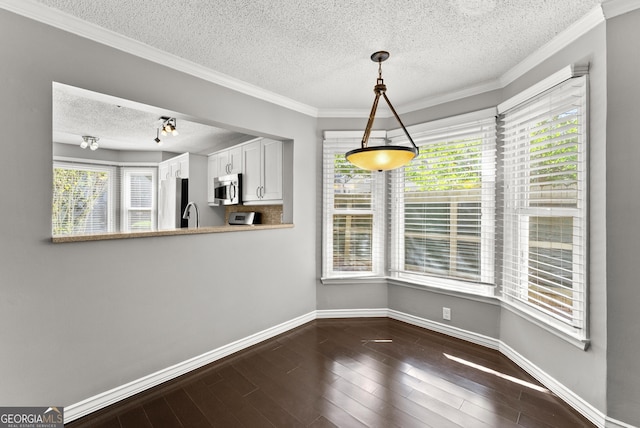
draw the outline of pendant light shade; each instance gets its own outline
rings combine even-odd
[[[363,169],[381,171],[394,169],[405,165],[418,155],[418,149],[388,98],[386,94],[386,86],[383,81],[381,71],[381,66],[382,62],[389,58],[390,54],[385,51],[379,51],[371,55],[371,60],[378,63],[378,78],[374,89],[375,97],[371,111],[361,144],[361,147],[347,152],[345,156],[347,160],[356,166]],[[390,109],[413,147],[387,145],[383,146],[368,147],[368,142],[374,121],[380,96],[384,98]]]
[[[407,164],[417,155],[417,151],[410,147],[398,146],[377,146],[373,147],[366,147],[352,150],[346,153],[346,159],[353,164],[361,169],[378,171],[395,169]]]

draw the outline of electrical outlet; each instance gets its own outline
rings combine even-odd
[[[451,309],[446,307],[443,307],[442,310],[442,316],[444,320],[451,320]]]

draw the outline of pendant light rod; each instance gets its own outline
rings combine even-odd
[[[371,54],[371,60],[378,63],[378,77],[377,82],[374,88],[375,97],[369,117],[361,143],[361,147],[364,148],[368,147],[368,142],[375,118],[380,96],[382,95],[394,116],[398,122],[417,154],[418,148],[414,142],[386,94],[386,86],[383,80],[381,66],[382,62],[389,58],[390,54],[385,51],[379,51]]]
[[[396,111],[389,100],[385,92],[383,95],[389,107],[405,134],[408,139],[417,152],[418,151],[418,147],[417,146],[411,137],[407,130]]]

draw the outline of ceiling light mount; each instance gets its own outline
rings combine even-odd
[[[418,155],[419,151],[417,147],[388,98],[386,94],[386,86],[383,81],[381,68],[382,62],[386,61],[390,56],[389,52],[385,51],[379,51],[371,54],[371,60],[378,63],[378,76],[374,90],[375,96],[373,104],[361,143],[361,147],[350,151],[346,153],[346,159],[354,165],[363,169],[381,171],[394,169],[405,165]],[[400,125],[412,146],[411,147],[388,145],[382,146],[368,147],[368,141],[372,129],[379,100],[382,95],[394,116]]]
[[[87,136],[82,136],[83,141],[79,144],[82,149],[86,149],[88,147],[93,151],[97,150],[99,146],[97,142],[99,141],[99,137]]]

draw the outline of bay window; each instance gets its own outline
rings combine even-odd
[[[419,148],[419,155],[406,166],[387,172],[362,171],[345,161],[344,153],[360,144],[360,132],[325,131],[323,171],[323,279],[342,278],[365,274],[384,277],[392,281],[498,297],[511,309],[582,342],[587,338],[587,81],[584,67],[568,67],[494,108],[409,127],[408,131]],[[403,130],[377,134],[378,141],[370,144],[408,145]]]

